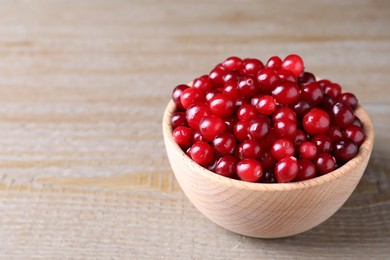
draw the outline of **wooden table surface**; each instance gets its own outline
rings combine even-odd
[[[118,0],[114,1],[92,0],[77,1],[57,0],[5,0],[0,3],[0,259],[33,257],[52,258],[99,258],[132,259],[146,258],[191,259],[336,258],[370,258],[385,259],[390,257],[390,86],[390,1],[294,1],[282,3],[275,1],[197,1]],[[174,85],[187,82],[211,69],[213,65],[232,55],[265,59],[273,55],[285,56],[290,53],[300,53],[305,60],[307,69],[341,84],[345,90],[354,92],[372,117],[376,131],[376,141],[371,161],[359,186],[341,210],[323,224],[305,233],[289,238],[269,240],[244,237],[222,229],[208,220],[191,205],[174,179],[165,151],[161,129],[162,114]]]

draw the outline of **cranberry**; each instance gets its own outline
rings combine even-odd
[[[215,96],[216,95],[221,93],[221,91],[217,89],[214,89],[210,90],[210,91],[206,93],[205,97],[206,101],[210,103],[211,101]]]
[[[260,97],[257,104],[256,105],[256,110],[260,113],[264,115],[271,115],[276,109],[276,105],[275,101],[273,97],[268,95],[263,95],[265,96]]]
[[[330,138],[332,142],[333,142],[341,138],[342,137],[342,133],[339,127],[335,126],[331,126],[328,131],[326,135]]]
[[[333,106],[336,102],[335,99],[334,99],[328,95],[324,94],[324,96],[320,105],[323,109],[329,112],[332,110]]]
[[[336,99],[339,97],[341,93],[341,89],[340,85],[339,85],[335,83],[330,83],[332,84],[327,84],[325,85],[323,91],[324,89],[324,94],[328,95],[333,98]]]
[[[225,124],[223,120],[219,117],[213,116],[207,116],[203,118],[200,122],[199,128],[200,132],[204,138],[208,141],[212,141],[218,134],[223,132],[225,129]]]
[[[358,150],[358,146],[351,139],[347,138],[341,138],[334,143],[333,148],[334,158],[335,156],[336,160],[341,162],[345,162],[351,159],[357,154]]]
[[[297,116],[297,117],[301,118],[312,109],[311,105],[306,101],[307,100],[301,99],[299,100],[293,104],[290,105],[290,106],[293,110]]]
[[[171,120],[171,124],[173,129],[177,128],[179,126],[187,126],[186,113],[184,112],[175,112],[172,116]]]
[[[320,80],[319,79],[318,83],[323,90],[326,86],[333,84],[332,83],[332,82],[328,80],[324,79]]]
[[[194,132],[193,130],[193,139],[192,137],[193,143],[194,143],[198,141],[205,141],[205,139],[201,134],[199,131],[195,130]]]
[[[226,72],[224,76],[223,75],[223,80],[226,87],[226,84],[231,83],[237,83],[241,76],[241,73],[239,71],[233,70],[235,71],[230,71]]]
[[[244,104],[240,106],[237,111],[237,118],[240,120],[250,120],[256,117],[258,113],[257,114],[256,108],[249,104]]]
[[[353,112],[350,107],[344,104],[345,103],[338,102],[333,106],[331,114],[332,122],[339,126],[339,127],[344,128],[353,123],[354,117]]]
[[[260,85],[262,90],[268,93],[270,93],[275,88],[277,83],[278,83],[279,79],[278,75],[276,73],[273,69],[264,69],[258,72],[260,73],[257,76],[257,81],[259,85]]]
[[[301,97],[312,105],[315,106],[321,103],[322,100],[324,95],[323,91],[317,82],[311,82],[313,83],[306,84],[301,87]]]
[[[314,164],[310,161],[306,159],[299,159],[298,161],[298,165],[299,169],[297,174],[295,178],[295,181],[302,181],[314,178],[315,176],[316,178],[316,170]]]
[[[272,56],[271,59],[270,57],[266,64],[266,68],[272,69],[275,70],[279,70],[281,68],[282,64],[282,59],[281,61],[280,57],[276,56]]]
[[[260,60],[256,59],[245,59],[243,62],[243,67],[242,72],[247,75],[251,75],[256,77],[259,71],[264,68],[264,66],[262,62]]]
[[[294,144],[289,140],[287,139],[277,139],[273,144],[271,149],[271,153],[275,159],[279,160],[286,157],[293,156],[295,152]]]
[[[228,58],[222,63],[222,65],[226,70],[230,71],[235,70],[239,71],[241,70],[243,66],[243,62],[241,58],[233,56]]]
[[[231,117],[224,118],[224,122],[226,127],[225,130],[231,133],[235,132],[234,131],[234,127],[238,121],[236,117],[234,116],[229,116]]]
[[[301,129],[297,128],[296,133],[296,134],[293,141],[294,141],[294,145],[297,147],[299,147],[303,142],[307,141],[307,136]]]
[[[189,88],[189,86],[187,85],[182,84],[175,87],[172,93],[172,99],[174,102],[177,108],[181,109],[184,108],[181,103],[180,98],[182,94],[183,91]]]
[[[215,173],[225,177],[232,178],[234,177],[236,168],[237,160],[236,158],[230,155],[229,155],[219,158],[217,161],[214,168]]]
[[[238,84],[238,90],[241,95],[245,98],[251,98],[255,96],[259,91],[259,87],[257,82],[253,77],[249,76],[245,76],[241,78]]]
[[[234,103],[232,99],[228,96],[224,94],[220,93],[215,95],[210,102],[210,109],[213,114],[220,117],[227,117],[231,115],[234,111]]]
[[[205,93],[209,92],[212,88],[212,83],[208,75],[204,75],[200,77],[195,79],[193,82],[193,86],[191,87],[198,89],[204,93]]]
[[[339,98],[339,102],[341,102],[347,105],[352,109],[355,110],[358,104],[358,101],[355,95],[347,92],[348,93],[345,93],[341,94]]]
[[[336,165],[336,162],[334,157],[327,153],[322,153],[314,160],[315,168],[316,166],[317,175],[323,175],[330,172],[334,170]]]
[[[278,183],[284,183],[292,181],[297,176],[298,172],[299,169],[297,160],[295,157],[291,156],[292,157],[286,157],[280,160],[276,163],[275,170],[275,176]]]
[[[236,145],[236,141],[235,137],[231,134],[226,132],[222,132],[215,137],[212,143],[213,145],[213,147],[216,153],[220,155],[225,155],[232,154],[234,151]]]
[[[276,163],[276,159],[272,156],[271,152],[267,151],[265,151],[261,157],[260,161],[262,162],[263,166],[265,169],[269,169],[274,168],[274,167]]]
[[[286,105],[291,104],[297,101],[299,97],[299,89],[296,84],[293,83],[288,81],[286,82],[282,82],[277,85],[272,91],[272,94],[276,101],[280,104]]]
[[[323,134],[327,132],[330,126],[330,120],[329,116],[326,112],[322,110],[317,108],[313,108],[304,116],[302,120],[303,126],[306,132],[311,135],[319,134]]]
[[[201,120],[205,117],[211,115],[211,112],[209,108],[206,104],[202,103],[197,103],[188,107],[186,113],[186,118],[189,125],[192,129],[199,130],[199,125]]]
[[[313,74],[309,72],[302,72],[304,73],[300,75],[298,79],[298,83],[301,87],[302,86],[309,83],[316,82],[316,78],[315,78],[314,74]]]
[[[363,131],[360,127],[354,125],[350,125],[344,130],[343,135],[345,138],[349,138],[359,146],[363,143],[365,139],[365,135]]]
[[[248,128],[248,134],[251,139],[260,140],[265,137],[268,133],[270,129],[270,121],[267,117],[260,115],[259,115],[250,121]]]
[[[173,138],[176,143],[183,149],[185,149],[189,147],[192,143],[192,129],[188,127],[182,126],[178,126],[173,132]]]
[[[186,88],[182,93],[180,99],[182,106],[186,109],[191,105],[200,102],[204,102],[205,99],[202,92],[198,89],[194,88]]]
[[[238,141],[242,142],[248,139],[248,133],[249,121],[241,120],[234,126],[234,135],[237,139]]]
[[[222,88],[224,85],[224,79],[223,81],[224,76],[226,73],[226,69],[221,65],[216,67],[210,72],[209,77],[212,83],[213,88]]]
[[[280,82],[285,81],[289,81],[295,83],[297,83],[297,79],[294,73],[288,70],[282,69],[281,69],[277,71],[276,72],[280,80]]]
[[[257,141],[250,139],[248,139],[241,143],[238,147],[238,152],[240,159],[249,158],[255,159],[259,158],[262,154],[263,150],[261,146]]]
[[[360,119],[356,116],[355,116],[353,121],[352,124],[352,125],[359,126],[357,127],[363,128],[363,125]]]
[[[257,182],[262,176],[263,172],[263,168],[261,163],[255,159],[245,158],[237,163],[236,167],[236,171],[239,178],[242,180],[250,182]]]
[[[192,160],[193,160],[200,165],[204,166],[208,164],[213,160],[214,156],[214,152],[212,147],[206,142],[202,141],[198,141],[192,145],[190,153]]]
[[[320,134],[321,135],[317,135],[312,138],[311,142],[315,144],[316,147],[319,154],[322,153],[328,153],[331,151],[332,147],[332,142],[330,138],[326,135]]]
[[[285,118],[289,119],[293,121],[296,121],[296,115],[295,113],[291,108],[287,107],[278,107],[274,113],[272,118],[273,122],[275,122],[280,119]]]
[[[311,142],[303,142],[299,147],[299,151],[301,158],[311,160],[315,158],[316,158],[317,154],[317,148],[315,144]]]
[[[222,91],[223,91],[223,93],[231,98],[231,99],[236,100],[240,97],[240,94],[237,88],[238,84],[236,81],[230,81],[226,83]]]
[[[275,175],[274,174],[272,169],[264,169],[263,175],[260,180],[261,183],[276,183]]]
[[[281,137],[292,139],[295,137],[297,128],[296,122],[286,118],[284,118],[277,120],[274,124],[274,129],[278,132]]]
[[[295,54],[290,54],[292,55],[289,55],[283,60],[282,67],[284,69],[292,71],[295,75],[297,77],[301,74],[304,68],[304,63],[301,57]]]

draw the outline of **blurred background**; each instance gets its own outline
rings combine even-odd
[[[206,255],[212,258],[307,257],[383,257],[389,254],[390,212],[390,151],[389,144],[390,120],[388,114],[390,107],[390,2],[381,0],[335,1],[257,1],[253,0],[229,1],[86,0],[80,1],[50,0],[2,0],[0,7],[0,256],[75,257],[112,257],[125,258],[131,256],[201,258]],[[245,238],[226,231],[205,219],[186,199],[175,181],[166,156],[161,131],[162,114],[174,87],[207,73],[217,64],[229,56],[252,57],[265,61],[272,55],[286,56],[291,53],[301,54],[307,70],[338,83],[347,91],[354,92],[372,117],[376,131],[376,142],[371,161],[360,185],[346,205],[330,220],[313,230],[296,237],[276,241]]]

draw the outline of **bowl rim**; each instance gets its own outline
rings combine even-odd
[[[171,99],[164,112],[162,123],[163,133],[165,141],[171,143],[175,149],[174,151],[194,170],[205,178],[211,181],[217,182],[228,187],[233,187],[256,191],[287,191],[291,190],[304,189],[328,183],[343,176],[349,172],[354,172],[353,170],[368,156],[370,156],[374,142],[374,129],[368,114],[360,104],[355,111],[354,114],[358,116],[363,125],[363,129],[366,135],[366,139],[360,147],[356,156],[341,167],[324,175],[307,180],[287,183],[254,183],[230,178],[222,176],[210,171],[196,163],[184,153],[178,144],[173,140],[171,120],[171,116],[176,111],[176,106]],[[174,173],[178,175],[183,173]]]

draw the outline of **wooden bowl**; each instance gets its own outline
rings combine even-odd
[[[251,183],[227,178],[216,174],[198,165],[187,156],[174,141],[172,135],[172,127],[170,121],[172,114],[175,110],[175,104],[171,101],[166,108],[163,119],[163,132],[166,149],[171,166],[178,182],[188,198],[198,210],[215,223],[233,232],[251,237],[272,238],[291,236],[308,230],[322,223],[336,212],[345,202],[354,190],[361,178],[368,163],[373,146],[374,138],[374,130],[369,117],[365,110],[360,106],[355,112],[364,125],[366,139],[361,146],[357,155],[345,165],[336,170],[325,175],[308,180],[294,183],[274,184]]]

